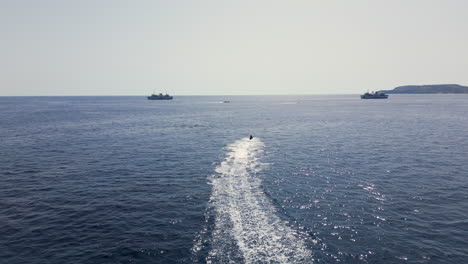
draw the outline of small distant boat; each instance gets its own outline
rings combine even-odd
[[[361,97],[361,99],[387,99],[388,97],[388,95],[382,92],[380,92],[376,91],[378,92],[373,92],[371,93],[367,92],[359,97]]]
[[[226,100],[224,101],[222,102],[224,103],[230,103],[230,101]]]
[[[157,94],[159,95],[153,94],[152,95],[147,97],[148,100],[172,100],[173,98],[174,97],[167,94],[167,92],[164,96],[162,93]]]

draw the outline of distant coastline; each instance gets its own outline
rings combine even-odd
[[[413,85],[399,86],[391,90],[381,90],[380,92],[391,94],[437,94],[441,93],[448,94],[468,94],[468,86],[463,86],[456,84],[440,84],[436,85]]]

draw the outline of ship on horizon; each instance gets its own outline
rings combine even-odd
[[[373,92],[371,93],[367,92],[359,97],[361,97],[361,99],[387,99],[388,97],[388,95],[383,92],[376,91],[378,92]]]
[[[148,100],[172,100],[173,98],[173,96],[171,96],[168,94],[167,93],[164,95],[161,93],[157,94],[159,95],[153,94],[152,95],[147,97]]]

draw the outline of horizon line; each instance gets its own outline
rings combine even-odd
[[[329,94],[205,94],[201,95],[189,94],[171,95],[174,96],[292,96],[315,95],[355,95],[360,93],[331,93]],[[125,97],[132,96],[139,97],[141,96],[146,97],[149,95],[134,95],[136,94],[131,95],[127,94],[128,95],[0,95],[0,97]]]

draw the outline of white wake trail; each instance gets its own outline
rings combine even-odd
[[[211,248],[206,259],[206,263],[311,263],[312,255],[300,233],[294,230],[284,221],[277,216],[277,212],[270,199],[266,196],[261,187],[261,180],[255,176],[265,165],[259,161],[260,155],[263,151],[264,145],[262,141],[256,138],[252,140],[244,138],[227,146],[226,158],[216,169],[217,174],[211,176],[212,192],[210,204],[215,216],[214,225],[211,241]]]

